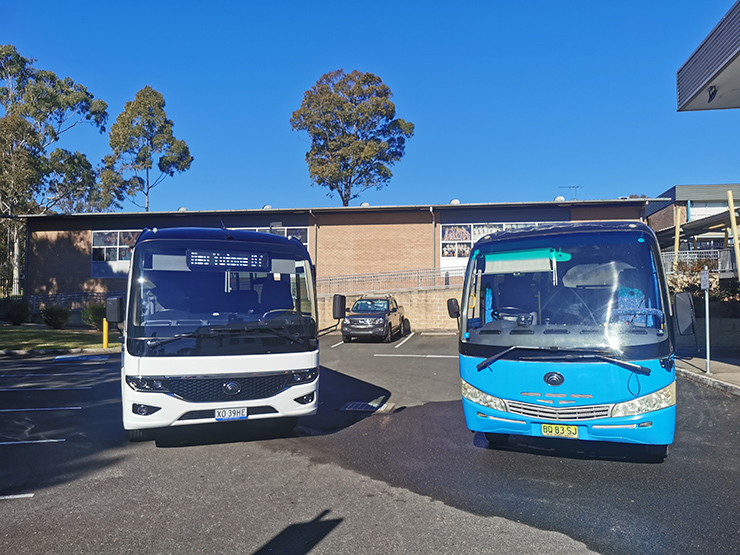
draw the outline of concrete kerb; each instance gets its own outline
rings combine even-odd
[[[700,374],[697,372],[676,367],[676,374],[686,379],[688,379],[706,386],[714,388],[736,396],[740,396],[740,386],[717,379],[705,374]]]

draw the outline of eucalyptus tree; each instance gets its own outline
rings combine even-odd
[[[312,184],[329,188],[328,196],[338,193],[344,206],[370,188],[381,189],[388,184],[392,176],[390,168],[403,157],[407,138],[413,136],[414,124],[397,118],[391,91],[375,74],[356,71],[346,74],[341,69],[323,75],[312,88],[305,92],[300,108],[293,113],[290,122],[294,131],[307,131],[311,140],[311,147],[306,155],[306,159]]]
[[[143,193],[145,200],[144,209],[149,212],[151,191],[167,177],[188,170],[193,160],[186,142],[174,138],[172,129],[174,124],[166,115],[164,95],[148,86],[137,92],[133,101],[128,101],[112,126],[109,135],[112,152],[105,157],[101,177],[104,184],[108,185],[108,190],[123,190],[132,201],[139,206],[135,199],[139,193]]]
[[[35,59],[22,57],[14,45],[0,45],[0,212],[12,254],[13,294],[20,294],[20,239],[22,228],[20,214],[58,210],[63,207],[69,210],[106,210],[122,197],[115,191],[100,193],[95,178],[95,172],[84,154],[61,149],[50,150],[63,134],[81,125],[90,125],[103,133],[108,116],[106,103],[94,97],[86,88],[68,77],[60,78],[52,71],[38,69],[33,66]]]

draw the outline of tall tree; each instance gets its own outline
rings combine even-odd
[[[121,196],[115,191],[104,192],[96,191],[95,173],[83,154],[59,149],[50,152],[50,147],[65,133],[81,124],[90,124],[102,133],[108,116],[106,103],[93,97],[84,86],[77,84],[70,77],[58,78],[53,72],[34,68],[33,64],[36,60],[21,56],[13,45],[0,45],[0,210],[12,253],[13,294],[20,294],[20,239],[22,222],[17,218],[20,214],[64,208],[74,210],[86,209],[101,210],[109,208]]]
[[[145,199],[144,209],[149,212],[151,190],[161,183],[166,177],[188,170],[193,159],[186,143],[175,138],[172,131],[173,122],[168,119],[164,109],[165,103],[163,95],[148,85],[135,94],[135,100],[126,102],[124,110],[111,127],[110,136],[110,146],[113,152],[105,158],[101,178],[113,190],[123,187],[126,193],[136,205],[140,205],[134,200],[138,193],[143,192]],[[152,178],[151,174],[156,159],[159,175]]]
[[[394,103],[390,100],[392,93],[380,78],[370,73],[362,73],[356,70],[347,75],[341,69],[323,75],[311,89],[305,92],[301,107],[293,113],[290,122],[294,131],[308,131],[312,145],[306,156],[312,183],[329,189],[328,196],[338,193],[345,207],[363,192],[371,188],[381,189],[388,184],[392,176],[391,167],[403,157],[407,138],[413,136],[414,124],[396,118]]]

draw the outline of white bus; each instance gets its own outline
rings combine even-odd
[[[292,430],[300,416],[316,414],[318,402],[319,361],[315,286],[310,258],[304,246],[296,239],[255,232],[212,228],[156,228],[142,232],[133,250],[127,297],[107,300],[107,321],[123,325],[121,384],[124,426],[130,441],[145,440],[153,429],[175,426],[273,418],[280,431]]]

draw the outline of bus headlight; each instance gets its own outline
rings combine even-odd
[[[149,377],[145,378],[140,378],[132,376],[126,376],[126,382],[128,386],[135,391],[144,392],[158,392],[169,393],[169,390],[162,378],[153,378]]]
[[[675,405],[676,393],[675,381],[668,386],[654,393],[626,402],[617,404],[612,408],[611,417],[620,417],[637,415],[662,409]]]
[[[474,403],[499,411],[506,412],[506,407],[504,402],[500,399],[492,396],[479,390],[462,379],[462,396]]]

